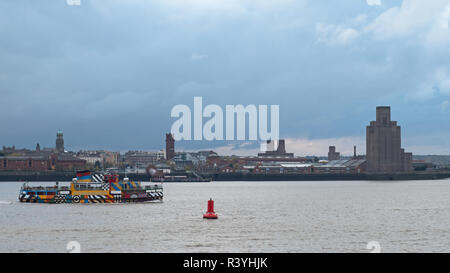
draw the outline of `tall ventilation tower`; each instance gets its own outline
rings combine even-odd
[[[56,145],[56,149],[58,153],[64,153],[64,143],[63,134],[62,130],[59,130],[57,133]]]
[[[166,160],[168,160],[172,159],[175,155],[175,146],[174,148],[175,141],[171,133],[167,133],[169,134],[166,134]]]
[[[412,153],[406,153],[401,147],[401,128],[397,124],[397,122],[391,120],[391,110],[389,106],[378,106],[376,109],[376,120],[370,122],[370,125],[366,129],[366,154],[369,172],[407,172],[412,171]]]

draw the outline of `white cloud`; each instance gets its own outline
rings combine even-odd
[[[259,148],[251,148],[246,146],[252,146],[250,145],[254,143],[253,142],[249,142],[248,144],[247,142],[240,144],[232,143],[222,146],[218,146],[211,149],[221,156],[230,156],[234,155],[241,156],[255,156],[258,154],[257,153],[261,152]],[[199,150],[200,149],[185,149],[182,147],[177,148],[178,151],[191,152],[195,152]]]
[[[440,67],[428,75],[427,79],[421,84],[417,88],[417,89],[412,92],[407,94],[407,99],[420,100],[425,100],[434,98],[440,95],[450,95],[450,70],[445,67]]]
[[[294,4],[298,4],[293,0],[279,0],[275,1],[269,0],[260,0],[256,1],[252,0],[172,0],[168,1],[164,0],[161,0],[160,3],[165,6],[183,11],[196,11],[200,12],[223,11],[229,13],[241,14],[256,9],[260,11],[266,10],[268,11],[276,9],[282,9],[288,6]]]
[[[354,29],[351,28],[347,28],[339,32],[338,37],[337,35],[337,40],[340,42],[345,44],[346,43],[350,41],[358,36],[358,32]]]
[[[346,156],[353,156],[353,148],[355,144],[357,147],[357,152],[360,156],[366,153],[365,144],[365,138],[363,137],[350,136],[349,137],[314,139],[302,138],[285,138],[286,151],[295,154],[295,156],[309,156],[313,155],[318,156],[326,156],[328,152],[329,146],[335,146],[337,151]],[[237,143],[230,143],[230,144],[213,148],[213,150],[220,155],[227,156],[235,155],[242,156],[255,156],[261,151],[259,146],[255,148],[255,142],[245,142],[241,144]],[[177,150],[184,151],[189,151],[181,147]]]
[[[285,138],[286,151],[293,153],[297,156],[308,156],[312,155],[321,156],[326,156],[328,153],[329,146],[336,146],[336,150],[341,153],[341,155],[353,156],[353,148],[356,144],[358,154],[365,154],[366,150],[365,145],[365,137],[349,136],[350,137],[330,138],[317,139],[299,138]],[[259,149],[241,149],[230,146],[219,147],[220,152],[230,155],[232,154],[241,155],[256,155],[259,151]]]
[[[316,28],[317,42],[323,42],[332,45],[338,44],[343,45],[348,43],[355,39],[359,34],[359,32],[353,28],[345,27],[341,25],[335,25],[329,24],[331,25],[319,24],[316,24]]]
[[[358,154],[365,154],[365,138],[361,137],[355,137],[330,138],[318,139],[296,138],[289,138],[285,139],[286,147],[286,151],[294,153],[297,156],[311,156],[309,155],[323,156],[327,155],[329,146],[336,146],[336,150],[342,154],[340,155],[345,155],[349,156],[353,155],[353,148],[356,144]],[[250,148],[249,145],[241,145],[229,144],[227,145],[214,148],[214,150],[220,155],[222,155],[256,156],[260,151],[259,147],[257,148]]]
[[[249,148],[239,147],[233,144],[228,144],[230,145],[222,146],[214,148],[214,151],[220,155],[227,156],[235,155],[242,156],[253,156],[258,155],[256,154],[260,152],[259,148]]]
[[[371,6],[377,5],[376,6],[382,5],[381,4],[381,0],[366,0],[367,4]]]
[[[437,91],[435,84],[434,86],[432,82],[427,82],[420,84],[413,92],[409,93],[407,93],[406,98],[407,99],[415,100],[418,101],[422,101],[431,99],[435,97],[437,93],[438,89]]]
[[[450,3],[446,0],[435,0],[431,1],[415,0],[404,0],[400,7],[394,7],[387,10],[378,16],[372,23],[365,27],[364,31],[374,33],[378,39],[386,39],[400,37],[417,36],[418,40],[423,41],[426,45],[433,46],[441,46],[450,43],[450,33],[448,23],[450,16]]]
[[[450,102],[447,100],[443,101],[440,105],[440,110],[442,113],[446,113],[450,111]]]
[[[244,148],[242,147],[246,147],[250,145],[253,145],[254,143],[250,141],[246,142],[245,142],[239,145],[239,147]]]
[[[371,22],[366,23],[367,15],[361,14],[345,24],[316,24],[316,30],[317,42],[324,42],[331,45],[342,44],[347,44],[362,34],[366,33],[373,34],[375,38],[383,40],[386,39],[412,37],[419,43],[431,48],[438,47],[447,47],[450,43],[450,29],[449,25],[450,17],[450,3],[446,0],[434,0],[430,1],[416,0],[404,0],[400,6],[393,7],[383,12]],[[367,4],[372,6],[377,5],[381,5],[381,0],[367,0]]]
[[[361,136],[348,136],[348,137],[314,139],[302,138],[289,138],[285,139],[286,143],[286,151],[292,153],[296,156],[327,156],[329,146],[335,146],[337,152],[340,152],[341,156],[352,156],[354,144],[357,148],[357,155],[366,155],[366,148],[365,137]],[[229,144],[227,145],[214,148],[212,149],[220,155],[227,156],[235,155],[242,156],[255,156],[261,151],[257,148],[241,147],[241,145],[233,144]],[[431,145],[408,145],[404,147],[406,151],[416,154],[450,154],[450,148],[442,145]],[[444,101],[440,106],[444,114],[450,112],[450,101]],[[423,143],[425,138],[423,135],[419,140],[419,142]]]
[[[353,25],[360,25],[366,22],[368,18],[369,17],[365,14],[359,14],[350,21]]]
[[[450,16],[450,3],[437,15],[430,28],[426,35],[425,40],[426,44],[435,47],[448,47],[450,44],[450,30],[449,26]]]
[[[447,94],[450,95],[450,70],[446,67],[441,67],[437,69],[435,76],[436,82],[437,87],[439,88],[439,92],[443,94]]]
[[[297,155],[301,156],[316,155],[323,156],[327,155],[329,146],[336,146],[336,151],[341,153],[341,155],[353,155],[353,148],[356,144],[358,154],[365,154],[365,139],[362,137],[356,137],[350,136],[352,137],[329,138],[321,139],[312,139],[300,138],[302,139],[290,138],[286,139],[286,150],[289,152],[293,152]]]

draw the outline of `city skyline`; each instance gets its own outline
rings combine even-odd
[[[280,104],[280,138],[284,138],[289,151],[299,155],[326,155],[331,144],[344,155],[352,155],[354,144],[363,153],[365,145],[364,127],[373,116],[376,105],[389,105],[393,108],[392,116],[402,127],[403,148],[416,154],[450,154],[450,74],[448,49],[450,42],[448,1],[439,0],[431,2],[414,0],[394,1],[350,1],[345,3],[309,1],[257,1],[215,1],[211,3],[197,0],[179,1],[114,1],[107,3],[86,0],[79,6],[68,6],[65,1],[13,1],[0,3],[0,18],[9,24],[0,23],[1,30],[7,42],[0,45],[0,89],[2,93],[0,104],[0,144],[33,149],[37,142],[44,147],[53,146],[55,129],[64,129],[67,148],[71,150],[90,149],[125,150],[158,150],[164,147],[164,133],[170,132],[170,109],[177,104],[191,105],[193,96],[203,96],[206,104],[217,104],[223,107],[227,104]],[[223,154],[257,154],[260,143],[236,142],[204,142],[177,142],[177,150],[213,149]],[[30,20],[20,20],[25,13]]]
[[[401,127],[397,125],[397,121],[391,121],[391,106],[377,106],[376,111],[376,120],[370,122],[366,132],[367,141],[366,148],[367,156],[358,155],[355,144],[353,157],[349,158],[341,157],[335,146],[329,146],[329,150],[327,160],[321,160],[316,157],[310,159],[287,152],[284,139],[267,140],[262,146],[263,152],[256,155],[232,157],[222,156],[211,150],[191,152],[175,152],[175,138],[172,133],[165,133],[165,150],[157,152],[128,151],[122,157],[119,152],[101,151],[80,151],[76,153],[66,150],[64,144],[64,135],[62,130],[58,130],[56,135],[55,148],[42,148],[38,142],[34,151],[3,146],[0,152],[0,170],[7,171],[71,171],[89,168],[99,169],[108,167],[118,171],[121,167],[131,173],[145,173],[156,179],[166,179],[166,175],[172,171],[193,171],[194,175],[198,178],[199,173],[248,174],[283,174],[316,173],[329,174],[333,173],[360,174],[364,172],[373,173],[398,173],[411,174],[414,169],[412,153],[406,152],[401,146]],[[416,168],[438,167],[438,166],[419,160]]]
[[[328,159],[337,160],[341,155],[344,157],[364,155],[365,157],[369,148],[382,151],[386,150],[390,153],[388,157],[393,157],[399,160],[405,152],[401,147],[401,138],[402,136],[400,126],[397,125],[397,121],[391,121],[391,106],[376,106],[376,121],[370,121],[370,125],[366,129],[366,142],[364,146],[360,145],[360,150],[357,150],[358,145],[354,144],[352,148],[352,156],[346,152],[337,152],[336,145],[332,142],[325,143],[322,145],[329,145],[327,153]],[[285,155],[293,157],[295,153],[286,153],[285,145],[286,139],[280,139],[275,146],[273,142],[269,140],[261,146],[261,141],[241,141],[241,147],[255,143],[260,144],[259,149],[266,147],[266,151],[260,154],[261,150],[253,149],[247,149],[248,153],[242,154],[237,153],[227,154],[221,154],[220,146],[218,154],[226,156],[230,155],[243,156],[261,156],[273,154],[274,156],[279,155]],[[135,150],[131,149],[119,151],[119,153],[125,153],[131,151],[165,151],[170,160],[175,154],[175,141],[171,133],[165,133],[165,146],[157,150]],[[76,150],[65,149],[64,144],[63,131],[59,128],[56,135],[56,145],[53,147],[43,147],[44,150],[53,150],[60,154],[66,151],[76,152]],[[385,136],[394,142],[381,144],[379,137],[379,133],[374,134],[373,130],[376,123],[381,128],[389,127],[389,131],[395,130]],[[8,149],[29,149],[26,147],[16,147],[16,145],[8,146],[3,145],[3,150]],[[107,151],[104,149],[92,149],[80,148],[78,152],[89,151]],[[324,157],[324,154],[305,154],[297,153],[296,156],[319,156]],[[194,150],[187,150],[178,148],[177,152],[197,152]],[[36,151],[41,151],[41,144],[37,142],[35,148]],[[376,148],[372,145],[379,145],[386,146],[386,148]],[[407,153],[409,160],[412,160],[412,153]],[[251,152],[256,152],[256,154],[251,154]],[[363,149],[361,153],[361,146]]]

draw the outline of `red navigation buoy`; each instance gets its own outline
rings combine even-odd
[[[217,219],[218,217],[218,216],[214,211],[214,202],[211,198],[209,201],[208,199],[208,207],[207,211],[203,216],[203,218],[210,219]]]

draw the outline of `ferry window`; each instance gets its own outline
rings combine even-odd
[[[6,159],[4,160],[3,161],[3,167],[6,168],[7,167],[7,163]]]
[[[35,195],[35,192],[28,192],[28,195],[32,195],[31,196]]]
[[[45,195],[45,192],[38,192],[38,195]]]
[[[47,192],[47,195],[55,195],[55,192]]]

